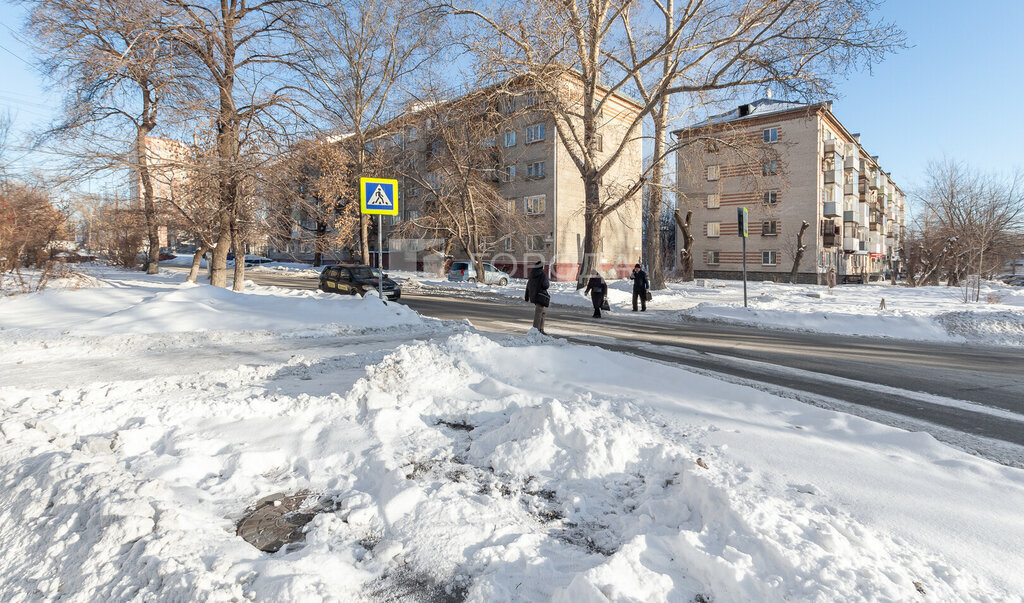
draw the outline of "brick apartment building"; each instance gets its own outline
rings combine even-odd
[[[484,254],[485,260],[520,277],[537,261],[541,261],[555,280],[575,280],[582,257],[584,226],[584,188],[580,174],[557,134],[553,117],[544,108],[544,93],[523,85],[497,97],[506,117],[481,150],[495,155],[492,183],[508,203],[509,211],[517,213],[517,231],[497,232],[493,238],[495,245]],[[601,268],[608,275],[624,276],[641,255],[642,199],[638,193],[603,221]],[[400,118],[399,134],[390,136],[385,144],[400,145],[425,172],[431,171],[432,124],[426,112],[411,111]],[[431,252],[441,243],[424,233],[420,239],[386,232],[388,263],[394,269],[431,269]],[[637,102],[619,94],[610,96],[599,116],[602,153],[614,150],[641,109]],[[639,178],[642,170],[642,144],[639,132],[634,133],[623,154],[601,183],[606,191],[619,186],[626,188]],[[417,219],[430,193],[407,177],[400,180],[400,213],[391,223],[392,230],[402,222]],[[449,102],[469,112],[478,105],[479,91]],[[579,82],[567,77],[562,85],[566,95],[579,90]],[[454,249],[454,259],[466,259],[465,250]]]
[[[803,241],[806,249],[798,273],[799,282],[823,283],[830,268],[836,270],[839,282],[867,280],[899,269],[901,244],[905,222],[905,194],[860,143],[860,135],[850,133],[832,113],[832,102],[810,104],[762,99],[672,133],[683,146],[676,154],[680,206],[693,210],[692,228],[695,277],[740,279],[742,267],[742,241],[738,235],[737,208],[746,207],[749,213],[747,260],[748,279],[783,281],[790,273],[796,249],[796,236],[804,220],[810,224]]]

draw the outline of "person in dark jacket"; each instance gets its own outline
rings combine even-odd
[[[607,293],[607,287],[606,282],[595,269],[592,273],[588,281],[584,294],[590,294],[592,298],[592,302],[594,310],[593,318],[601,318],[601,308],[604,302],[604,299]]]
[[[638,298],[640,302],[641,311],[646,311],[647,293],[649,289],[649,282],[646,274],[642,269],[640,264],[636,264],[629,278],[633,281],[632,302],[632,310],[635,312],[638,308]]]
[[[535,304],[535,312],[533,326],[535,328],[545,335],[544,326],[546,310],[550,302],[550,297],[548,291],[550,284],[549,278],[544,272],[541,261],[537,261],[529,275],[526,289],[525,300]]]

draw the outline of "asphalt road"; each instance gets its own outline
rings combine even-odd
[[[699,321],[658,320],[654,312],[643,314],[612,312],[601,320],[589,318],[589,308],[551,307],[548,313],[546,331],[553,336],[715,373],[811,401],[830,399],[846,403],[845,410],[877,419],[879,414],[909,418],[911,427],[930,431],[929,425],[939,426],[932,434],[949,442],[950,431],[1024,446],[1024,352],[1013,348],[957,345],[774,330]],[[525,333],[532,324],[533,306],[520,301],[488,295],[465,296],[404,290],[401,302],[426,316],[457,320],[468,319],[479,330],[508,333]],[[259,283],[293,288],[316,289],[317,280],[292,276],[251,272],[246,277]],[[888,421],[906,427],[907,422]]]

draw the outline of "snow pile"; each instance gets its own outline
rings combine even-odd
[[[0,329],[73,329],[77,333],[148,333],[229,330],[247,331],[256,329],[273,332],[289,331],[297,334],[323,330],[362,330],[400,325],[414,325],[422,322],[416,313],[399,304],[384,304],[375,297],[352,298],[317,292],[257,286],[247,282],[245,293],[183,282],[184,275],[175,273],[152,276],[93,266],[92,270],[96,286],[81,290],[54,289],[2,299],[0,305],[3,316]]]
[[[4,600],[463,600],[681,601],[915,599],[923,592],[935,600],[1008,600],[1023,592],[1024,472],[953,451],[925,434],[911,433],[621,354],[571,345],[539,335],[493,340],[365,300],[251,288],[244,294],[181,285],[168,277],[110,273],[101,288],[36,294],[0,300],[0,533],[0,597]],[[306,526],[305,541],[263,554],[236,534],[236,526],[254,502],[277,493],[309,493],[309,507],[322,507]],[[321,328],[326,315],[338,328]]]

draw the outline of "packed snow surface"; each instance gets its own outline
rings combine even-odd
[[[104,271],[96,275],[102,286],[0,298],[0,536],[0,598],[6,601],[193,600],[464,600],[653,601],[1020,600],[1024,589],[1024,472],[954,451],[933,439],[646,360],[531,335],[489,339],[462,326],[426,320],[397,304],[247,286],[245,294],[183,284],[177,278]],[[306,526],[305,540],[274,553],[261,552],[234,534],[236,524],[256,501],[271,494],[300,492],[330,504]]]
[[[748,306],[744,308],[742,281],[700,279],[689,283],[668,283],[668,289],[653,292],[645,319],[665,321],[696,319],[745,324],[769,328],[920,340],[1024,346],[1024,287],[1015,287],[996,282],[983,283],[979,303],[964,303],[961,288],[941,286],[909,287],[884,283],[842,285],[830,291],[827,286],[748,282]],[[515,280],[506,286],[451,281],[428,274],[391,272],[393,277],[406,280],[403,286],[408,292],[415,289],[441,291],[456,295],[488,294],[522,299],[526,280]],[[575,282],[554,282],[550,288],[552,303],[566,306],[591,307],[591,299],[576,289]],[[632,281],[609,280],[608,300],[613,312],[631,311],[632,303]]]

